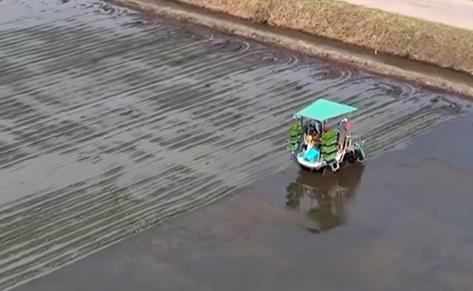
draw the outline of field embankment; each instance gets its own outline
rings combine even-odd
[[[201,7],[261,23],[265,23],[274,26],[297,30],[320,36],[376,51],[436,65],[442,67],[473,74],[473,31],[403,16],[378,10],[350,4],[341,1],[327,0],[294,0],[290,1],[276,0],[174,0],[176,1]]]

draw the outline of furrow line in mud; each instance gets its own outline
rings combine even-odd
[[[70,264],[75,261],[100,250],[111,244],[115,243],[129,236],[134,233],[141,231],[145,228],[155,224],[162,220],[180,213],[204,206],[215,201],[236,188],[234,187],[225,187],[221,186],[212,191],[208,189],[206,197],[199,200],[191,201],[187,201],[178,207],[170,205],[165,205],[149,210],[149,214],[144,220],[136,219],[128,224],[134,227],[127,227],[128,223],[121,229],[119,228],[96,239],[89,239],[80,249],[76,249],[66,252],[62,252],[57,258],[44,262],[40,262],[36,268],[25,270],[16,276],[12,276],[5,280],[0,281],[0,288],[8,288],[8,290],[18,285],[29,281],[43,274],[51,272],[63,266]]]
[[[78,61],[83,57],[84,52],[86,52],[85,56],[94,56],[95,57],[88,60],[89,62],[98,59],[102,56],[97,53],[102,53],[106,57],[109,53],[105,50],[113,48],[113,44],[120,38],[118,34],[115,38],[107,37],[95,45],[89,43],[73,42],[77,45],[70,47],[52,43],[44,44],[37,44],[38,48],[32,47],[31,49],[21,48],[22,43],[16,45],[21,49],[14,50],[12,56],[7,56],[23,64],[28,67],[37,66],[49,63],[48,69],[64,69],[64,65],[73,65],[79,63]],[[134,42],[134,40],[144,40],[138,35],[127,39],[134,44],[129,44],[129,49],[139,48],[141,42]],[[24,68],[18,67],[14,64],[9,65],[4,68],[7,73],[23,72]],[[99,36],[93,35],[89,35],[83,39],[85,41],[89,40],[91,41],[95,40]],[[41,33],[42,36],[47,35],[47,31]],[[38,55],[33,53],[38,51],[43,53]],[[29,37],[25,35],[23,42]],[[58,63],[50,63],[52,59]],[[28,77],[34,76],[31,74],[26,76]],[[60,50],[55,49],[56,45]],[[67,61],[65,64],[60,62]],[[42,39],[38,39],[38,41],[43,41]]]
[[[357,126],[357,130],[361,135],[372,134],[375,132],[379,132],[381,133],[387,129],[394,129],[405,120],[409,120],[410,117],[415,117],[415,113],[411,113],[404,116],[398,116],[391,119],[382,118],[382,115],[378,118],[372,118],[368,120],[358,120],[363,119],[363,115],[358,115],[355,119],[354,117],[354,122]],[[411,106],[413,107],[408,107],[403,110],[410,110],[413,112],[426,113],[422,109],[422,107],[415,107]],[[376,123],[377,127],[373,127],[372,123]],[[379,110],[383,112],[383,109]],[[383,113],[386,114],[386,112]]]
[[[54,203],[56,201],[61,201],[62,197],[66,197],[71,193],[76,193],[81,191],[96,184],[99,185],[105,185],[110,181],[122,175],[118,168],[102,174],[102,175],[90,178],[86,180],[79,181],[66,187],[49,191],[40,195],[34,195],[25,197],[22,199],[16,200],[10,203],[6,203],[2,206],[0,220],[0,225],[5,225],[5,223],[13,222],[14,223],[19,220],[23,219],[35,214],[34,208],[47,210],[49,205]]]
[[[286,167],[289,163],[289,155],[285,150],[288,126],[295,111],[321,97],[348,103],[361,109],[354,117],[355,130],[365,138],[370,154],[376,154],[461,113],[467,109],[457,97],[421,89],[409,84],[385,79],[341,65],[334,65],[309,57],[185,25],[171,25],[151,17],[143,21],[138,14],[117,16],[115,12],[100,13],[97,3],[75,8],[46,0],[48,8],[60,7],[59,13],[49,8],[36,19],[31,17],[37,4],[16,19],[8,17],[19,26],[0,24],[2,66],[0,70],[0,116],[2,120],[0,151],[0,178],[7,194],[0,198],[0,263],[0,289],[8,289],[61,267],[154,224],[165,218],[209,203],[225,195],[229,190],[244,186]]]
[[[156,116],[155,114],[154,116]],[[141,125],[143,125],[142,123]],[[86,139],[87,139],[87,138],[86,137]]]
[[[12,221],[17,215],[20,220],[35,212],[32,209],[37,208],[41,211],[47,210],[49,206],[55,207],[53,203],[57,202],[60,207],[62,199],[68,199],[68,196],[73,195],[73,198],[82,199],[76,197],[75,193],[82,191],[94,185],[103,185],[110,181],[112,181],[124,175],[124,173],[120,171],[122,167],[116,167],[118,168],[111,169],[96,177],[92,177],[86,180],[80,181],[66,187],[47,192],[37,196],[28,196],[23,199],[17,200],[10,204],[4,205],[10,207],[4,208],[0,213],[2,214],[1,219],[1,223]],[[170,165],[162,168],[162,172],[169,172],[170,175],[178,174],[182,169],[182,165]],[[138,166],[131,168],[136,170]],[[108,195],[105,192],[104,195]]]
[[[41,208],[45,207],[43,206],[45,205],[40,205]],[[5,232],[5,229],[2,229],[2,232]],[[30,211],[29,208],[28,211]],[[13,227],[15,227],[14,225]]]
[[[444,122],[453,118],[454,117],[447,117],[443,115],[439,114],[438,116],[430,113],[427,117],[415,117],[407,124],[400,124],[401,126],[403,125],[403,130],[399,132],[394,132],[386,135],[378,134],[377,136],[373,136],[367,135],[371,139],[371,143],[367,143],[367,150],[374,154],[390,149],[408,140],[414,136],[424,133],[427,130],[437,124]]]
[[[236,57],[234,56],[230,57],[230,59],[236,58],[235,59],[239,57],[234,58]],[[168,64],[173,63],[170,61],[165,62]],[[195,62],[197,62],[195,63],[199,62],[198,57]],[[177,54],[178,59],[179,57],[179,55]],[[63,70],[67,70],[65,69],[63,68]],[[190,47],[192,47],[191,45]],[[41,76],[43,76],[42,74]],[[192,58],[192,55],[191,56]],[[123,64],[122,65],[123,67]],[[87,71],[86,72],[87,74]]]
[[[200,110],[192,111],[193,117],[198,120],[202,119],[203,122],[210,121],[205,118],[215,118],[215,115],[229,110],[235,112],[239,112],[247,106],[254,106],[262,101],[270,99],[273,100],[279,95],[291,92],[301,85],[297,82],[286,82],[279,84],[274,84],[273,87],[254,96],[253,100],[241,100],[235,99],[232,102],[240,101],[240,106],[235,108],[235,104],[228,104],[226,100],[221,101],[221,103],[216,102],[212,103],[205,102]],[[264,85],[269,84],[272,80],[265,78],[258,82],[255,77],[254,83],[248,83],[238,91],[240,92],[249,89],[252,84],[257,84],[258,86],[265,87]],[[259,115],[263,112],[260,111],[251,112],[252,115],[247,115],[249,121],[253,115]],[[192,110],[192,108],[186,108],[180,109],[177,107],[172,109],[183,111]],[[206,104],[213,105],[209,108],[205,107]],[[228,93],[223,97],[231,97]],[[192,105],[193,108],[196,105]]]
[[[196,73],[191,69],[193,69],[192,67],[184,73],[190,72],[192,73],[188,75],[190,78],[191,74],[192,74]],[[160,79],[156,80],[156,82],[158,82],[162,81],[166,79],[166,77],[161,77]],[[170,61],[169,59],[167,63],[170,63],[176,59],[171,59]],[[111,94],[106,97],[106,98],[114,96],[114,94]],[[154,85],[153,83],[149,83],[149,85],[153,86]],[[198,67],[198,61],[194,62],[197,64]],[[148,88],[147,86],[144,88],[142,89]],[[168,79],[169,77],[169,76],[167,77]],[[13,97],[13,96],[14,95],[10,96]],[[146,85],[148,85],[147,83]]]
[[[68,41],[73,41],[82,42],[83,39],[75,34],[71,34],[71,31],[79,32],[79,36],[84,36],[81,32],[88,32],[87,36],[96,35],[97,39],[112,33],[118,36],[121,35],[125,36],[126,32],[130,32],[128,37],[134,37],[133,32],[137,32],[137,29],[133,27],[128,27],[121,24],[118,19],[113,20],[116,25],[110,26],[101,25],[102,23],[106,24],[111,22],[109,16],[103,15],[99,16],[88,13],[83,13],[78,15],[79,18],[73,16],[57,19],[61,22],[67,21],[67,25],[59,24],[55,20],[34,25],[30,27],[12,28],[8,28],[4,30],[0,30],[0,37],[6,41],[1,44],[12,45],[16,45],[21,43],[20,37],[21,37],[25,34],[37,33],[38,35],[48,31],[55,33],[57,45],[62,39],[68,45],[69,45]],[[40,46],[32,47],[39,44],[33,42],[29,44],[23,44],[22,49],[36,48],[41,48],[40,52],[44,52],[44,48]],[[175,30],[170,26],[167,31],[171,32]],[[22,19],[21,22],[23,22],[27,19]],[[16,41],[18,38],[18,42],[9,42],[12,41]],[[125,19],[130,17],[124,16]],[[120,31],[116,29],[120,27]]]
[[[75,105],[60,110],[56,116],[50,118],[46,121],[51,121],[60,117],[64,117],[67,112],[69,114],[74,113],[80,113],[79,109],[80,110],[92,109],[97,106],[101,105],[106,100],[114,97],[118,98],[122,97],[126,93],[133,94],[145,91],[146,90],[156,85],[154,81],[149,81],[145,86],[134,88],[127,90],[120,89],[121,91],[112,92],[103,98],[85,103],[73,104]],[[133,80],[131,75],[129,80]],[[117,110],[116,108],[111,110]],[[154,98],[153,96],[149,99]],[[157,82],[161,80],[156,80]]]
[[[26,24],[29,28],[45,24],[50,25],[59,22],[67,25],[72,20],[81,19],[85,23],[89,23],[102,17],[113,17],[122,15],[131,17],[135,16],[139,16],[139,13],[133,11],[129,12],[126,8],[117,7],[113,7],[113,14],[104,10],[101,2],[89,3],[76,3],[71,7],[67,7],[63,4],[62,8],[47,1],[41,1],[41,8],[24,5],[20,8],[22,11],[22,16],[19,20],[17,10],[10,6],[2,6],[5,16],[1,20],[8,19],[8,22],[0,22],[1,27],[11,24],[21,25],[23,28]],[[30,4],[38,5],[40,2],[27,2]],[[17,3],[17,7],[25,3]],[[39,18],[38,9],[41,16]]]
[[[39,235],[37,239],[18,246],[13,244],[15,248],[2,253],[0,259],[0,265],[5,272],[9,271],[11,265],[15,266],[15,262],[21,262],[30,258],[34,258],[36,254],[43,254],[45,250],[48,250],[61,243],[61,241],[68,242],[73,238],[79,237],[84,233],[88,233],[89,230],[93,230],[97,226],[112,222],[111,217],[115,217],[123,215],[123,217],[133,215],[133,210],[146,206],[146,203],[124,203],[118,205],[112,201],[109,205],[105,204],[104,207],[99,207],[97,211],[91,215],[82,215],[73,217],[74,221],[69,221],[65,220],[66,223],[55,228],[46,235]],[[201,180],[191,176],[184,176],[178,178],[170,183],[168,188],[177,186],[181,183],[196,182],[202,182]],[[157,196],[153,196],[153,201],[158,202],[170,197],[166,194],[170,191],[163,190],[163,194]],[[149,190],[145,186],[144,191]],[[188,183],[185,187],[189,187]]]
[[[60,128],[56,130],[59,131],[57,132],[64,134],[63,130],[62,132],[63,128]],[[45,139],[48,139],[53,137],[55,136],[49,136],[45,137]],[[131,124],[135,123],[138,121],[134,121],[132,122],[131,123]],[[183,88],[183,93],[184,91],[187,88]],[[154,97],[150,97],[149,99],[156,98]],[[157,115],[158,114],[151,116],[153,117]],[[110,131],[110,129],[106,130],[109,131]],[[38,142],[40,141],[35,141]],[[147,99],[146,101],[148,101]],[[44,136],[44,133],[43,134]]]
[[[300,81],[294,81],[285,83],[275,88],[274,87],[269,90],[259,93],[251,98],[254,100],[245,100],[246,103],[242,104],[241,107],[234,108],[235,111],[239,111],[243,109],[247,106],[252,106],[257,104],[264,100],[271,97],[271,101],[275,104],[276,99],[281,97],[283,99],[282,102],[284,102],[284,99],[292,99],[291,96],[287,96],[284,94],[292,92],[293,90],[298,91],[297,95],[304,95],[301,93],[305,92],[309,93],[309,90],[301,90],[306,86],[310,84],[310,82],[305,83],[301,86]],[[212,106],[212,108],[208,109],[204,108],[199,111],[193,113],[195,118],[201,118],[208,115],[212,113],[216,113],[224,109],[231,109],[231,106],[220,107],[216,106]],[[263,111],[268,109],[263,109],[260,111],[252,113],[258,115],[265,112]],[[257,83],[257,85],[261,85],[262,88],[264,84]],[[290,90],[279,91],[284,89],[288,89]],[[266,96],[268,98],[261,99]],[[307,98],[304,99],[307,101]]]
[[[15,31],[27,29],[33,27],[37,27],[41,25],[51,24],[59,20],[66,21],[66,22],[70,19],[74,19],[86,17],[86,16],[90,15],[90,12],[80,12],[66,17],[62,16],[52,13],[48,14],[49,19],[40,23],[35,23],[25,27],[25,22],[33,22],[38,21],[38,17],[33,15],[31,16],[23,16],[21,19],[15,18],[15,20],[11,20],[6,22],[0,22],[0,27],[8,27],[8,25],[13,25],[17,26],[21,24],[22,28]],[[9,15],[9,10],[3,10],[4,15]],[[59,18],[53,19],[49,18],[50,17],[55,15]],[[0,33],[0,38],[2,38],[4,34]],[[92,21],[97,19],[91,17]],[[6,18],[4,17],[2,20]]]
[[[111,216],[102,216],[108,222],[107,225],[111,226],[121,227],[128,221],[135,218],[139,220],[140,216],[144,212],[150,212],[150,208],[156,208],[163,204],[169,204],[172,202],[179,207],[179,201],[185,201],[183,204],[190,202],[186,197],[194,195],[181,195],[176,198],[175,194],[179,193],[182,190],[179,188],[172,190],[168,196],[172,196],[171,201],[162,202],[162,197],[155,197],[152,199],[159,203],[152,207],[148,207],[140,205],[130,207],[138,212],[131,214],[124,214],[120,212],[116,213],[110,211]],[[95,223],[86,228],[79,229],[74,232],[69,234],[64,237],[64,241],[71,243],[79,241],[84,238],[81,236],[72,236],[76,232],[88,236],[105,234],[102,221]],[[196,190],[192,193],[196,193],[200,189],[211,186],[216,187],[221,182],[217,181],[212,182],[212,178],[204,178],[204,183],[201,181],[197,181],[195,187],[187,186],[182,186],[182,188],[193,188]],[[4,268],[6,274],[8,275],[12,272],[17,272],[19,267],[23,269],[30,267],[31,261],[25,263],[23,260],[23,264],[19,266],[14,266],[13,269],[9,268]],[[50,258],[54,248],[47,247],[48,252],[43,252],[41,256]],[[53,242],[55,244],[59,244],[59,239],[55,238]],[[34,258],[33,261],[38,261],[38,258]],[[96,220],[90,218],[91,222]],[[112,230],[109,227],[107,231]],[[91,230],[91,232],[87,232],[86,230]],[[68,247],[67,245],[62,247]]]
[[[296,99],[291,102],[291,103],[287,103],[278,107],[279,108],[286,108],[276,112],[271,113],[272,116],[285,114],[287,118],[286,121],[290,122],[291,117],[291,113],[300,108],[303,104],[307,103],[306,95],[303,90],[303,92],[297,93],[292,96],[297,96],[301,97]],[[268,109],[263,107],[261,110],[254,113],[255,116],[259,116],[260,118],[252,119],[246,125],[243,121],[247,119],[244,116],[239,119],[233,121],[239,125],[231,130],[236,131],[246,128],[249,124],[258,124],[262,122],[268,118],[267,116],[262,113],[267,113]],[[254,138],[253,136],[247,137],[238,141],[243,144],[247,141]],[[267,131],[271,128],[265,128],[261,131]],[[221,128],[224,129],[228,128],[228,125]],[[230,147],[224,147],[224,149],[228,149]],[[291,104],[290,108],[286,105]],[[237,145],[236,143],[231,146]],[[325,89],[321,91],[326,91],[326,89]],[[317,96],[317,94],[314,95]]]
[[[265,128],[258,132],[253,135],[247,136],[247,138],[239,141],[238,143],[234,143],[230,145],[235,149],[235,153],[236,152],[240,151],[238,150],[245,147],[245,143],[248,141],[254,140],[258,140],[258,137],[269,131],[270,132],[274,130],[279,127],[273,127]],[[287,122],[283,122],[283,128],[286,129],[285,127],[288,126],[289,120],[291,119],[287,118],[280,121],[286,120],[285,121]],[[238,129],[232,129],[232,132],[238,132]],[[245,128],[245,124],[242,124],[240,128]],[[259,121],[253,119],[252,118],[252,122]],[[225,149],[229,150],[229,147],[225,147]],[[286,112],[289,113],[288,115],[289,117],[290,113],[291,112]],[[240,147],[240,143],[242,144]]]
[[[85,57],[94,56],[92,60],[100,60],[109,55],[100,56],[95,55],[92,53],[104,51],[104,48],[115,47],[118,40],[125,42],[125,40],[134,44],[130,47],[127,48],[129,52],[144,45],[141,42],[149,42],[149,38],[145,38],[139,34],[129,39],[118,38],[111,38],[109,37],[99,43],[101,45],[85,44],[89,46],[93,46],[94,50],[85,50]],[[72,55],[77,55],[82,52],[80,56],[84,53],[84,49],[88,49],[88,47],[80,46],[75,46],[71,51],[70,47],[62,48],[62,50],[58,51],[51,47],[47,50],[45,49],[44,56],[39,57],[38,55],[34,55],[35,59],[35,62],[28,62],[27,65],[38,65],[44,61],[48,61],[52,55],[57,55],[67,59]],[[60,73],[71,69],[60,65],[62,59],[56,59],[58,65],[50,67],[48,67],[49,73],[53,73],[57,72]],[[202,43],[208,42],[211,40],[211,36],[207,36],[206,39],[199,41],[194,41],[182,47],[185,50],[186,46],[191,48]],[[73,64],[74,68],[83,63],[91,62],[91,59],[82,59],[78,63],[77,58],[73,58]],[[162,38],[153,37],[151,36],[152,41],[159,41],[163,42]],[[167,40],[165,37],[164,42],[170,41],[174,41],[173,39],[169,39],[169,35],[167,35]],[[67,54],[62,54],[63,50]],[[146,55],[139,55],[142,57]],[[43,75],[44,71],[40,74]],[[93,39],[93,36],[89,37]]]
[[[292,95],[286,96],[285,94],[290,92],[297,87],[300,86],[298,83],[295,82],[291,83],[285,84],[281,87],[278,87],[274,90],[263,92],[262,94],[255,96],[258,98],[254,100],[265,100],[270,99],[272,102],[277,104],[275,99],[282,96],[282,104],[277,107],[285,109],[278,112],[271,112],[275,107],[271,107],[268,109],[267,107],[263,107],[257,111],[252,112],[252,115],[261,117],[258,119],[250,119],[245,116],[234,120],[235,123],[239,123],[245,120],[249,120],[249,123],[254,124],[259,121],[262,121],[268,117],[264,113],[272,113],[271,115],[283,114],[287,114],[288,118],[292,114],[292,109],[296,109],[300,108],[303,104],[307,104],[307,93],[311,92],[307,89],[307,90],[300,91]],[[238,127],[231,129],[233,130],[238,130],[244,128],[248,125],[243,123]],[[310,94],[316,98],[319,94],[317,92],[313,92]],[[319,93],[326,92],[329,88],[324,88],[319,91]],[[284,98],[292,101],[290,102],[284,102]],[[228,125],[224,125],[221,129],[224,129],[228,127]],[[199,117],[206,115],[204,111]],[[289,90],[279,91],[286,88]],[[288,105],[292,105],[293,106],[288,108]],[[295,97],[301,97],[296,99]]]
[[[401,144],[407,141],[415,135],[420,134],[424,132],[431,127],[446,121],[450,119],[437,120],[429,119],[418,125],[410,127],[408,131],[395,135],[391,135],[378,140],[374,139],[369,142],[365,143],[365,151],[369,156],[371,158],[376,155],[385,151],[392,149]]]
[[[74,68],[82,64],[91,63],[97,64],[106,59],[110,54],[106,49],[110,48],[111,49],[115,48],[117,39],[125,42],[118,34],[117,38],[111,38],[110,36],[105,39],[100,41],[100,43],[79,45],[72,47],[63,47],[58,51],[50,44],[44,48],[45,52],[41,55],[34,54],[34,59],[24,63],[29,67],[38,66],[44,63],[50,63],[52,55],[56,57],[54,59],[57,64],[53,66],[48,66],[48,68],[39,73],[32,72],[32,73],[26,76],[30,78],[37,76],[43,77],[47,74],[62,73],[70,71],[71,67]],[[126,53],[138,48],[147,47],[155,42],[159,41],[163,42],[163,40],[154,38],[150,42],[149,38],[143,38],[140,34],[125,40],[134,44],[125,49],[121,48],[120,52]],[[23,68],[19,67],[12,63],[11,68],[6,67],[5,70],[8,73],[14,73],[17,71],[22,72]],[[68,62],[72,66],[65,66],[62,61],[70,59],[72,55],[74,58]],[[195,42],[188,45],[191,49],[194,46],[199,44],[199,42]],[[93,40],[99,36],[89,36],[90,40]],[[24,55],[31,55],[32,52],[28,51]],[[164,42],[168,41],[172,42],[173,40],[165,39]],[[143,57],[143,55],[139,55],[138,58]],[[209,40],[202,40],[203,43]],[[102,54],[97,55],[98,51]],[[11,56],[16,58],[17,56]]]
[[[111,231],[117,229],[122,231],[121,227],[125,226],[129,223],[131,224],[130,220],[134,219],[135,221],[140,219],[139,214],[134,216],[127,216],[127,219],[116,221],[109,220],[110,224],[110,228],[107,229],[108,232],[104,232],[105,228],[99,225],[98,228],[93,229],[92,233],[86,233],[85,236],[79,237],[68,241],[70,248],[75,245],[70,243],[79,243],[85,239],[88,239],[85,241],[93,241],[98,240],[97,236],[101,236],[103,237],[109,235]],[[51,252],[44,254],[39,258],[34,258],[34,262],[45,263],[40,260],[49,260],[54,259],[54,252]],[[10,270],[11,273],[15,272],[18,273],[24,272],[26,270],[31,270],[31,266],[32,268],[31,261],[29,265],[24,264],[20,266],[15,267],[15,270]],[[154,207],[159,209],[162,205],[166,205],[166,206],[170,204],[170,202],[164,202],[158,206]],[[150,209],[142,209],[143,212]],[[4,281],[0,281],[0,287],[3,282]],[[65,247],[63,246],[58,248],[60,249]],[[111,228],[115,225],[115,229]],[[75,252],[74,248],[71,249]]]
[[[97,218],[97,217],[107,218],[106,215],[103,214],[108,213],[115,212],[117,211],[116,206],[115,208],[110,210],[104,211],[100,214],[102,214],[102,216],[97,214],[93,217]],[[44,242],[48,243],[49,241],[45,239],[48,237],[43,237],[45,238],[40,238],[45,240],[41,241],[38,242]],[[60,241],[61,236],[60,236],[53,237],[56,239],[56,241]],[[60,226],[62,227],[58,230],[65,230],[68,228],[64,226]],[[67,236],[71,233],[68,234],[67,232],[63,232],[63,234]],[[35,244],[35,248],[37,249],[41,247],[42,246],[36,246]],[[83,226],[87,226],[89,224],[80,224]],[[89,221],[89,217],[88,216],[86,221],[85,219],[85,222]],[[72,225],[77,225],[77,221],[75,224],[73,223],[70,224]],[[124,207],[128,205],[125,204],[124,205],[120,205]],[[62,232],[58,232],[57,235],[60,235],[61,233]],[[81,229],[77,229],[78,232]],[[84,223],[84,220],[81,222]]]
[[[102,43],[97,43],[99,46],[113,38],[107,33],[114,33],[118,40],[120,33],[113,28],[106,28],[92,32],[88,27],[92,24],[98,24],[101,22],[107,22],[106,18],[93,21],[85,25],[77,24],[74,28],[82,36],[78,38],[76,34],[71,34],[71,27],[67,27],[61,28],[52,24],[41,25],[22,30],[12,29],[8,30],[4,33],[0,32],[0,36],[3,40],[0,45],[5,57],[27,57],[32,56],[41,59],[46,55],[50,55],[47,50],[55,47],[59,47],[59,51],[53,50],[55,52],[65,52],[69,49],[74,48],[78,51],[76,47],[71,44],[74,43],[80,44],[85,42],[89,46],[91,45],[87,41],[97,39],[102,33],[108,36]],[[51,42],[45,43],[41,40],[46,37]],[[26,38],[33,42],[24,44]],[[47,37],[48,34],[54,34],[55,38]],[[14,49],[19,45],[21,45],[20,49]],[[81,34],[84,32],[90,32],[83,35]],[[34,42],[34,40],[40,40],[40,42]],[[60,45],[64,42],[64,46]],[[33,51],[36,53],[32,55]]]
[[[250,124],[254,125],[253,130],[257,125],[255,117],[261,116],[260,112],[256,111],[250,115],[241,116],[237,118],[231,117],[227,122],[231,121],[235,125],[240,125],[237,127],[232,127],[228,124],[219,120],[214,121],[215,127],[213,130],[218,131],[229,129],[234,133],[242,129],[248,129],[247,125],[242,123],[246,120]],[[273,88],[273,89],[255,97],[262,99],[266,95],[279,94],[291,91],[297,84],[285,84],[281,86]],[[203,118],[206,116],[209,116],[209,118],[213,118],[212,115],[207,114],[203,111],[200,115],[195,118]],[[165,135],[161,138],[164,140],[168,140],[172,139],[172,132],[170,137]],[[209,123],[204,118],[201,122],[204,124]],[[166,146],[172,147],[175,145],[171,144],[169,145],[165,143]],[[246,102],[243,106],[247,106]],[[232,107],[230,105],[228,108]],[[235,109],[238,110],[238,108]],[[227,114],[224,115],[227,116]]]
[[[116,39],[107,39],[102,41],[103,45],[96,46],[88,45],[90,48],[86,46],[76,45],[74,49],[68,48],[64,48],[64,54],[57,52],[52,48],[41,57],[35,55],[33,60],[26,60],[22,62],[27,68],[36,67],[45,64],[50,64],[48,67],[41,70],[41,72],[35,72],[27,73],[26,77],[31,78],[35,76],[46,77],[48,74],[65,72],[81,65],[90,64],[94,64],[130,50],[138,49],[142,47],[146,47],[160,40],[156,39],[151,40],[147,39],[143,40],[140,36],[136,36],[132,39],[127,40],[134,44],[124,48],[122,45],[118,51],[116,47]],[[25,69],[12,62],[10,68],[5,68],[7,73],[21,72]],[[54,63],[49,63],[54,55]]]
[[[2,29],[0,32],[0,37],[5,39],[5,36],[9,36],[14,35],[14,31],[20,34],[33,29],[41,29],[43,26],[46,27],[50,26],[57,22],[58,20],[66,22],[77,19],[77,17],[82,17],[90,16],[90,13],[86,12],[84,13],[79,13],[75,15],[71,15],[67,17],[60,17],[56,19],[48,19],[48,21],[41,22],[37,22],[31,25],[25,26],[25,21],[30,21],[35,22],[37,19],[30,17],[25,17],[20,20],[10,22],[2,23],[0,24]],[[101,21],[95,17],[91,17],[88,21]],[[54,13],[49,15],[50,17],[55,15]],[[81,23],[80,25],[83,26],[87,24]],[[16,24],[13,26],[8,26],[12,24]]]
[[[160,40],[154,40],[145,42],[141,42],[130,40],[129,41],[136,44],[130,47],[120,47],[120,50],[115,50],[109,53],[109,49],[114,48],[104,45],[108,44],[112,45],[113,40],[105,40],[103,46],[94,46],[92,50],[87,47],[76,46],[76,49],[82,51],[86,50],[88,54],[84,57],[80,55],[72,59],[71,60],[70,55],[78,55],[70,51],[68,54],[60,54],[60,58],[55,58],[55,63],[51,65],[46,69],[38,73],[34,73],[24,76],[30,78],[36,75],[46,76],[52,72],[64,70],[68,67],[68,70],[73,69],[75,66],[89,64],[93,64],[121,54],[129,50],[133,50],[151,45]],[[25,66],[27,67],[38,66],[44,63],[50,63],[53,54],[50,52],[43,58],[32,61],[26,60]],[[25,69],[13,63],[10,70],[7,68],[6,72],[11,74]],[[65,60],[69,60],[66,64]]]
[[[273,126],[269,127],[267,131],[266,130],[262,130],[258,132],[252,134],[246,137],[244,141],[238,141],[238,145],[242,148],[248,143],[250,143],[256,141],[260,138],[266,137],[268,132],[274,131],[277,132],[277,130],[287,129],[287,124],[282,123],[284,124],[280,124]],[[266,155],[268,153],[262,153],[264,154],[260,154],[260,156]],[[230,167],[230,169],[235,170],[235,168]],[[281,146],[286,146],[286,144],[285,144]]]
[[[377,141],[373,141],[368,145],[367,150],[372,155],[376,155],[385,151],[393,149],[400,144],[407,141],[415,135],[420,134],[426,131],[430,127],[440,124],[439,120],[435,120],[429,119],[431,120],[426,120],[422,123],[421,123],[416,127],[412,127],[410,131],[406,134],[399,135],[394,137],[391,136],[391,139],[387,138],[382,140],[377,143]],[[447,120],[442,120],[445,121]]]
[[[42,223],[43,219],[47,220],[51,215],[55,215],[52,210],[59,208],[60,212],[71,210],[68,206],[80,207],[86,202],[93,202],[102,199],[102,196],[107,196],[111,193],[118,191],[116,186],[112,183],[124,173],[116,172],[105,178],[94,177],[86,181],[81,181],[81,185],[68,189],[58,189],[42,195],[42,199],[36,198],[25,201],[21,204],[16,206],[17,212],[6,214],[14,214],[2,217],[1,224],[2,233],[7,234],[9,230],[20,231],[31,226],[23,224],[23,220],[34,220],[33,223]],[[164,168],[161,173],[168,173],[157,179],[157,181],[167,178],[167,175],[176,175],[181,173],[180,166],[170,166]],[[124,187],[124,189],[132,189],[136,190],[140,183],[146,182],[151,178],[147,177],[139,180]],[[99,187],[103,190],[101,194],[88,194],[87,191],[95,187]],[[75,213],[69,213],[72,215]],[[6,242],[4,239],[2,242]]]
[[[432,110],[432,109],[427,107],[423,107],[418,109],[418,110],[406,115],[401,118],[396,119],[395,122],[384,122],[380,124],[376,129],[372,129],[369,133],[370,137],[385,136],[389,135],[389,134],[398,132],[398,130],[405,131],[405,127],[402,125],[408,126],[415,123],[418,119],[428,118],[432,116],[437,116],[437,112]]]
[[[156,81],[163,81],[165,79],[163,78],[159,79]],[[172,61],[171,59],[170,61]]]
[[[248,164],[249,161],[248,161],[244,164]]]

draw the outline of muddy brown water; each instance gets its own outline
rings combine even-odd
[[[0,199],[0,289],[7,289],[57,269],[144,229],[166,218],[210,203],[235,190],[285,169],[290,163],[285,147],[288,125],[294,111],[320,97],[348,103],[361,109],[354,119],[357,134],[364,138],[369,155],[373,157],[437,125],[470,111],[469,103],[455,96],[426,90],[404,83],[383,78],[354,69],[194,27],[171,24],[99,2],[83,1],[27,1],[5,0],[0,2],[2,14],[0,22],[0,185],[2,192]]]

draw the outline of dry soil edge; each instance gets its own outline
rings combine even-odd
[[[473,88],[465,84],[443,79],[438,77],[430,76],[426,74],[400,68],[369,59],[368,57],[358,56],[328,48],[315,45],[303,40],[263,30],[232,20],[221,19],[217,17],[213,17],[211,12],[204,14],[199,12],[189,11],[158,3],[149,3],[138,0],[108,0],[108,2],[135,10],[152,13],[164,17],[170,17],[182,21],[190,22],[212,28],[222,32],[253,39],[303,53],[326,59],[357,66],[374,73],[397,78],[416,83],[436,89],[444,90],[473,98]]]

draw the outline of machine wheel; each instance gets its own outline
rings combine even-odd
[[[325,176],[332,175],[334,174],[330,167],[328,166],[326,166],[322,168],[322,175]]]
[[[354,158],[358,161],[362,161],[365,159],[364,152],[363,154],[362,150],[358,149],[355,149],[354,154]]]
[[[352,164],[356,162],[357,161],[356,152],[349,152],[351,153],[347,153],[344,159],[344,163],[345,161]]]

